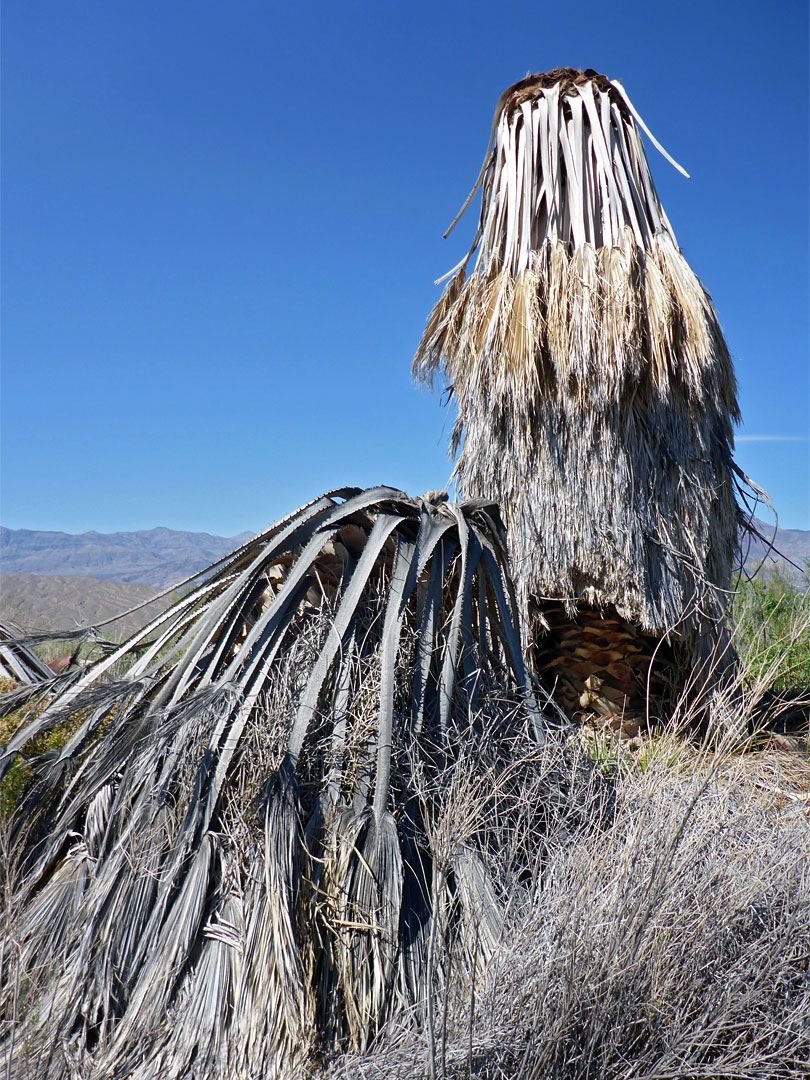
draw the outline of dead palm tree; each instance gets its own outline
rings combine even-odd
[[[473,977],[496,947],[501,915],[492,871],[512,788],[520,792],[546,729],[525,671],[521,634],[539,671],[558,671],[565,693],[632,696],[645,675],[652,650],[663,637],[695,661],[716,641],[736,529],[730,446],[736,407],[730,361],[707,296],[682,259],[654,190],[629,103],[621,88],[594,74],[567,70],[529,78],[506,92],[495,111],[495,145],[483,168],[484,203],[476,242],[431,318],[416,364],[424,378],[446,371],[459,403],[459,479],[470,499],[453,505],[442,492],[413,500],[393,488],[342,489],[312,501],[179,589],[181,597],[121,647],[99,642],[96,662],[15,691],[4,707],[29,710],[0,755],[0,778],[22,754],[31,782],[12,824],[0,939],[0,1071],[17,1080],[270,1076],[287,1074],[317,1051],[369,1045],[393,1016],[430,1025],[438,969]],[[513,596],[502,523],[493,496],[505,507],[521,604]],[[525,871],[533,830],[512,829],[513,858]],[[552,781],[540,762],[541,777],[527,813],[540,812]],[[47,754],[30,754],[50,730],[61,734]],[[532,619],[529,636],[520,626],[520,606]]]
[[[518,595],[529,624],[532,663],[558,690],[569,709],[610,714],[641,710],[648,689],[661,692],[665,675],[679,688],[727,644],[723,631],[740,519],[736,498],[732,424],[739,419],[732,363],[709,296],[683,257],[654,186],[638,128],[645,126],[620,83],[593,72],[566,68],[527,77],[505,91],[498,102],[484,166],[459,218],[480,186],[483,190],[479,224],[471,247],[429,318],[414,364],[415,375],[431,385],[442,372],[459,408],[450,452],[459,454],[455,472],[462,493],[497,500],[505,519]]]
[[[543,722],[525,676],[497,508],[482,500],[452,505],[442,493],[414,500],[391,488],[338,490],[313,501],[185,585],[180,599],[121,647],[107,648],[92,666],[28,690],[43,699],[0,753],[0,776],[34,739],[61,725],[70,734],[60,748],[27,762],[35,777],[15,818],[16,877],[8,867],[0,960],[0,1057],[4,1076],[38,1080],[66,1076],[162,1078],[169,1076],[230,1077],[283,1075],[314,1051],[341,1045],[363,1049],[393,1015],[425,1020],[437,967],[445,963],[448,939],[462,926],[462,972],[484,964],[498,937],[500,911],[490,878],[486,820],[448,838],[441,820],[448,790],[462,780],[490,799],[489,778],[514,759],[515,744],[542,744]]]

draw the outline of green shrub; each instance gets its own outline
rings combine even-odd
[[[87,712],[78,712],[61,723],[31,739],[25,747],[25,752],[18,755],[11,767],[0,783],[0,823],[9,820],[19,804],[34,775],[32,763],[39,755],[61,749],[86,718]],[[41,697],[33,703],[16,710],[0,720],[0,746],[5,745],[18,728],[34,719],[48,704],[45,698]],[[0,679],[0,694],[14,689],[16,685],[12,679]]]
[[[767,576],[762,574],[741,584],[735,596],[734,609],[741,658],[752,679],[765,679],[773,690],[785,693],[799,693],[810,689],[810,592],[793,584],[782,571],[777,570]]]

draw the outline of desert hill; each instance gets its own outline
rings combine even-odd
[[[756,526],[765,538],[773,543],[774,550],[770,551],[762,541],[754,539],[743,550],[746,567],[750,569],[761,563],[764,557],[766,570],[772,571],[777,569],[784,573],[791,581],[798,583],[807,582],[807,567],[810,560],[810,530],[778,529],[775,535],[773,526],[755,520]]]
[[[36,630],[73,629],[79,626],[95,625],[155,596],[159,590],[152,586],[110,581],[80,575],[12,574],[0,574],[0,620],[13,623],[27,631]],[[172,594],[162,600],[150,604],[141,611],[133,613],[103,629],[102,637],[120,641],[140,629],[146,622],[168,606]]]

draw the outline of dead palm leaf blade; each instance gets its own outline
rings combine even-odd
[[[438,850],[443,799],[461,764],[471,783],[513,739],[543,742],[543,720],[527,684],[498,511],[482,500],[450,505],[444,496],[413,500],[392,488],[333,491],[296,512],[187,585],[185,595],[140,633],[81,673],[58,681],[44,708],[12,737],[0,758],[4,770],[34,737],[72,716],[81,719],[64,747],[30,763],[36,777],[14,823],[18,873],[9,872],[0,1000],[4,1022],[0,1047],[8,1077],[185,1077],[285,1076],[316,1051],[367,1046],[393,1015],[424,1019],[445,937],[463,927],[479,941],[472,965],[484,963],[499,921],[496,893],[488,882],[486,830],[479,823]]]
[[[21,631],[11,624],[0,623],[0,679],[12,680],[25,686],[37,685],[52,678],[54,673],[42,659],[27,645],[20,643]]]

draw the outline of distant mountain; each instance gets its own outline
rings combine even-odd
[[[760,565],[765,558],[765,569],[772,571],[778,569],[792,581],[799,582],[808,580],[807,569],[810,558],[810,531],[800,530],[778,529],[775,536],[773,527],[755,519],[754,524],[765,538],[773,544],[773,550],[769,550],[763,542],[757,539],[752,539],[748,548],[743,549],[746,567],[750,568]]]
[[[161,527],[152,530],[106,534],[93,531],[76,535],[72,534],[0,527],[0,571],[6,574],[80,575],[111,581],[165,587],[180,581],[226,555],[253,536],[251,532],[228,538],[201,533],[177,531]]]

